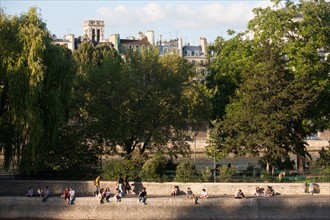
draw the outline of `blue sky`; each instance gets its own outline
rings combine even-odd
[[[214,41],[218,35],[227,38],[226,32],[229,28],[239,32],[245,30],[249,20],[253,18],[252,9],[256,7],[265,7],[271,5],[270,0],[225,0],[199,1],[195,0],[187,1],[168,1],[164,0],[152,1],[143,1],[139,0],[131,1],[118,1],[105,0],[101,1],[81,0],[39,0],[35,1],[29,0],[0,0],[1,7],[7,15],[18,15],[27,11],[32,6],[39,8],[43,19],[47,24],[48,29],[59,38],[69,33],[73,33],[77,36],[83,35],[83,20],[104,20],[105,24],[105,38],[114,33],[119,33],[122,39],[131,36],[137,36],[138,31],[154,30],[156,41],[162,36],[162,40],[181,37],[184,43],[189,43],[192,45],[198,45],[199,37],[206,37],[209,43]]]

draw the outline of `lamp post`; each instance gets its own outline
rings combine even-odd
[[[211,138],[211,143],[210,141],[212,152],[213,150],[213,167],[214,169],[213,170],[214,182],[216,182],[216,152],[214,148],[213,147],[213,141]]]
[[[195,132],[194,135],[194,165],[196,165],[196,137],[198,133],[199,132]]]
[[[213,160],[214,164],[214,175],[213,173],[214,177],[214,182],[216,182],[216,165],[215,154],[215,150],[214,152],[214,156]]]

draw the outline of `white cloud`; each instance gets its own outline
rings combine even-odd
[[[146,5],[132,7],[124,5],[119,5],[112,9],[107,7],[100,8],[97,12],[102,16],[107,19],[110,24],[114,26],[123,25],[123,24],[130,25],[141,23],[146,24],[156,22],[165,22],[174,26],[191,28],[212,27],[223,25],[227,26],[231,25],[234,27],[240,27],[247,24],[248,20],[253,18],[252,8],[257,7],[263,7],[271,5],[270,1],[260,1],[252,2],[253,4],[249,1],[246,2],[242,1],[221,1],[217,3],[212,2],[202,5],[190,5],[186,2],[177,4],[173,2],[166,4],[162,4],[153,2],[145,4]]]
[[[97,13],[104,19],[107,26],[109,25],[113,30],[122,28],[131,29],[134,34],[139,30],[146,30],[152,28],[163,29],[161,30],[167,31],[182,30],[199,31],[203,34],[203,30],[221,30],[232,29],[240,31],[244,30],[246,28],[248,21],[252,19],[254,15],[252,9],[256,7],[263,7],[270,6],[272,2],[263,0],[261,1],[223,1],[189,2],[177,2],[173,1],[165,2],[160,1],[146,3],[142,2],[135,5],[123,2],[113,8],[107,7],[98,8]]]
[[[140,9],[142,10],[137,10],[137,12],[141,21],[145,23],[155,22],[164,20],[167,16],[167,13],[161,5],[154,3],[150,3],[145,6]]]
[[[141,7],[134,7],[123,5],[119,5],[114,8],[104,7],[98,9],[97,12],[100,16],[104,18],[107,24],[114,27],[123,26],[123,25],[128,26],[136,26],[142,24],[146,24],[165,20],[167,16],[166,10],[160,5],[156,3],[149,3]]]

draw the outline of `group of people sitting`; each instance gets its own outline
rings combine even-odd
[[[101,204],[105,203],[105,200],[108,204],[109,203],[112,196],[111,192],[109,187],[105,188],[107,189],[101,188],[97,196]],[[139,202],[142,202],[143,205],[146,205],[147,195],[146,188],[144,187],[141,188],[143,189],[139,192],[138,199]],[[124,195],[121,190],[117,185],[115,190],[116,192],[113,196],[116,200],[116,202],[121,202],[121,200]],[[130,195],[132,193],[130,192],[129,192]],[[131,189],[129,190],[131,191]]]
[[[258,187],[255,188],[254,196],[264,196],[271,197],[275,195],[276,194],[274,190],[271,186],[267,186],[266,189],[265,189]],[[234,198],[238,199],[241,198],[246,198],[244,194],[240,188],[235,194]]]
[[[48,188],[48,186],[45,186],[43,190],[40,186],[36,191],[35,191],[33,187],[30,187],[27,192],[26,196],[31,197],[42,197],[42,201],[45,202],[48,198],[50,196],[50,192]]]
[[[266,186],[268,187],[264,190],[263,188],[256,187],[254,194],[256,196],[266,196],[270,197],[275,195],[275,191],[274,190],[271,186]],[[203,199],[207,199],[209,196],[206,190],[207,189],[202,189],[200,196],[195,196],[190,187],[188,187],[187,190],[186,194],[186,198],[191,198],[195,199],[195,203],[197,204],[199,198]],[[241,189],[238,189],[235,194],[234,197],[236,199],[244,199],[246,198],[244,194]],[[174,185],[170,194],[173,196],[177,196],[179,193],[179,187],[176,185]]]
[[[205,190],[207,189],[202,189],[202,191],[200,195],[201,196],[195,196],[195,195],[192,191],[190,187],[188,187],[187,190],[186,194],[186,198],[190,199],[194,199],[196,205],[197,203],[198,205],[198,200],[199,198],[203,199],[207,199],[209,196],[207,191]],[[174,185],[170,194],[173,196],[175,196],[179,195],[179,186],[175,185]]]
[[[117,202],[121,202],[121,198],[127,194],[131,194],[132,192],[132,190],[128,180],[128,176],[124,177],[126,178],[124,180],[120,174],[116,183],[115,193],[114,197],[115,197]],[[105,203],[104,202],[105,199],[107,201],[105,202],[110,202],[111,195],[110,188],[108,187],[105,189],[100,187],[100,184],[101,176],[98,176],[94,181],[95,190],[93,194],[94,196],[98,198],[101,204]]]
[[[47,186],[43,190],[39,187],[35,194],[33,187],[29,188],[26,196],[31,197],[36,196],[43,197],[43,201],[46,201],[50,194],[49,190]],[[209,198],[208,192],[203,188],[199,196],[196,196],[193,192],[189,186],[186,193],[186,198],[194,199],[196,205],[198,203],[198,199],[205,199]],[[61,197],[65,200],[67,204],[74,204],[75,200],[75,191],[72,187],[68,188],[66,187]],[[271,186],[267,186],[267,188],[265,189],[257,187],[255,189],[254,196],[266,196],[270,197],[275,195],[275,191]],[[105,188],[107,189],[101,188],[98,194],[98,198],[101,204],[105,202],[110,202],[111,194],[110,187]],[[147,195],[146,188],[142,186],[142,190],[139,193],[138,197],[138,201],[145,205],[146,205]],[[119,187],[116,187],[116,194],[113,194],[117,202],[121,202],[122,193]],[[234,199],[244,199],[246,198],[244,194],[240,188],[234,195]],[[178,185],[174,185],[170,194],[173,196],[178,196],[180,191]]]
[[[71,186],[69,189],[66,187],[63,194],[60,196],[65,200],[67,204],[69,204],[73,205],[75,201],[75,191]]]
[[[265,189],[258,187],[255,188],[254,196],[264,196],[271,197],[275,195],[276,194],[273,188],[271,187],[273,186],[267,186],[266,189]],[[240,188],[235,194],[234,198],[238,199],[241,198],[246,198],[244,194]]]
[[[275,195],[275,191],[274,190],[271,186],[267,186],[267,188],[265,189],[257,187],[255,189],[254,195],[257,196],[264,196],[271,197]]]

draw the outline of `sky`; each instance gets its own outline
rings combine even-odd
[[[129,1],[97,0],[96,1],[88,0],[0,0],[0,6],[6,14],[14,16],[22,13],[26,13],[30,7],[37,7],[50,32],[60,38],[67,34],[73,34],[77,37],[83,35],[83,21],[88,20],[103,20],[105,24],[105,32],[104,37],[107,38],[112,34],[120,34],[120,38],[124,39],[131,36],[137,37],[139,31],[145,32],[148,30],[153,30],[155,34],[155,41],[159,40],[161,35],[163,40],[182,38],[184,44],[199,45],[199,41],[200,37],[205,37],[210,44],[219,36],[228,38],[227,30],[230,29],[240,32],[246,30],[248,21],[252,19],[254,15],[252,9],[258,7],[266,7],[273,4],[268,0],[209,0],[171,1],[165,0],[151,1],[133,0]]]

